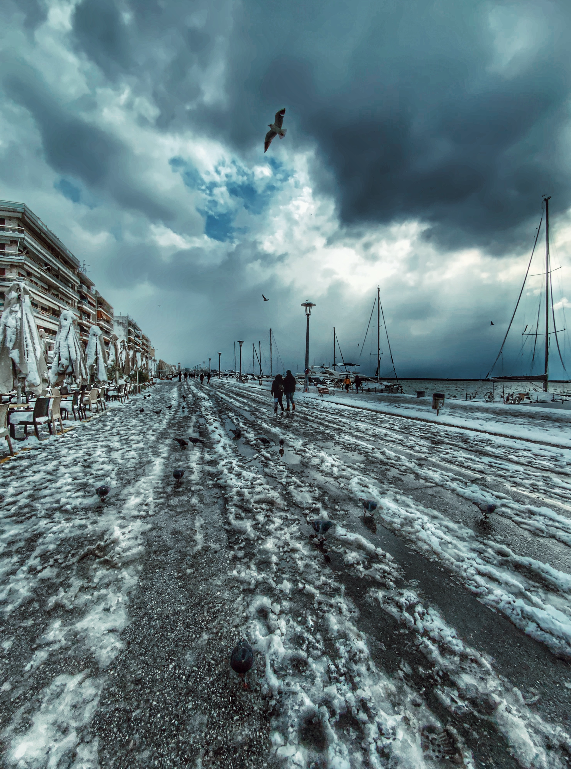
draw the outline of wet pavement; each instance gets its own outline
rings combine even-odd
[[[295,415],[274,416],[268,394],[253,387],[212,380],[211,386],[162,382],[140,397],[0,466],[2,481],[2,681],[0,685],[0,727],[6,767],[279,767],[348,769],[364,767],[570,767],[571,695],[568,629],[571,586],[571,451],[516,441],[496,440],[391,416],[367,413],[299,398]],[[252,644],[256,661],[244,684],[229,667],[230,651],[241,638]],[[311,521],[327,517],[335,523],[322,544],[316,540]],[[101,505],[93,490],[102,481],[112,486],[108,501]],[[191,435],[205,440],[182,451],[173,438]],[[378,501],[374,516],[363,516],[362,495]],[[493,500],[499,507],[485,522],[478,505]],[[186,470],[181,482],[171,477],[175,468]]]

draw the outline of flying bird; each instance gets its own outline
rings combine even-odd
[[[96,493],[102,501],[106,498],[105,497],[109,494],[110,488],[110,487],[106,485],[103,485],[97,488],[96,489]]]
[[[319,540],[323,541],[324,537],[328,530],[333,526],[333,522],[328,520],[313,520],[312,523],[313,528],[317,534]]]
[[[495,325],[491,320],[490,323],[492,326]]]
[[[264,146],[264,153],[267,151],[274,137],[278,134],[282,139],[285,135],[287,130],[282,128],[284,115],[286,110],[284,108],[276,113],[274,124],[269,124],[270,131],[266,134]]]
[[[262,293],[263,300],[265,301],[269,301],[268,297],[267,299]]]
[[[245,640],[241,640],[233,650],[230,659],[231,668],[242,678],[243,682],[244,688],[248,688],[245,679],[245,675],[252,667],[254,659],[252,647]]]
[[[173,476],[177,482],[178,481],[181,480],[184,474],[185,470],[183,469],[175,469],[173,472]]]
[[[204,444],[204,440],[191,436],[189,436],[189,441],[194,444],[196,444],[200,443]]]
[[[180,446],[182,450],[185,450],[188,445],[188,441],[185,440],[177,437],[174,438],[174,439]]]

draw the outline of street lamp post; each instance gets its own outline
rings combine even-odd
[[[209,356],[209,374],[211,371],[211,359]]]
[[[221,365],[220,367],[221,352],[218,352],[219,360],[219,380],[221,376]]]
[[[305,384],[304,391],[308,393],[309,383],[309,324],[311,312],[311,308],[317,305],[307,300],[300,306],[304,306],[306,315],[307,322],[306,329],[306,343],[305,366]]]
[[[239,353],[239,381],[241,381],[241,377],[242,359],[242,347],[244,340],[237,340],[240,348]]]

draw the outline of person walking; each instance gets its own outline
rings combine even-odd
[[[178,376],[179,382],[183,381],[182,380],[182,373],[179,369]]]
[[[204,378],[204,374],[202,371],[200,374],[200,384],[203,385]]]
[[[292,412],[295,411],[294,395],[296,387],[296,379],[292,374],[291,370],[287,370],[285,379],[284,380],[284,391],[286,398],[286,411],[290,412],[290,402]]]
[[[210,384],[211,374],[210,370],[207,374],[207,384]]]
[[[274,413],[277,414],[278,404],[280,405],[282,413],[284,410],[283,404],[284,382],[283,378],[281,374],[277,374],[272,384],[271,392],[274,397]]]
[[[351,386],[351,381],[349,375],[350,374],[347,374],[343,382],[343,384],[345,388],[347,393],[348,393]]]
[[[362,381],[358,373],[355,377],[354,383],[357,394],[359,391],[360,387],[362,391]]]

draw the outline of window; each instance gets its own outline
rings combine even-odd
[[[5,252],[6,248],[6,244],[4,243],[0,243],[0,252]]]
[[[6,222],[5,218],[0,218],[0,226],[5,226]]]

